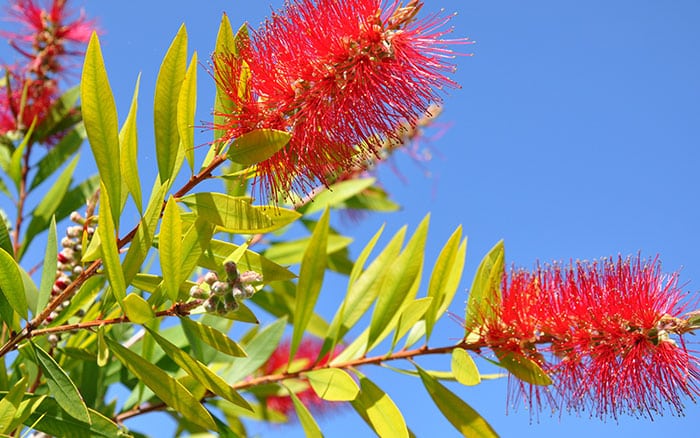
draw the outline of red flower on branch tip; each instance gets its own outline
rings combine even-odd
[[[535,361],[554,381],[552,387],[532,386],[519,381],[517,392],[537,408],[545,398],[555,408],[563,408],[576,412],[587,410],[601,418],[609,416],[615,418],[624,413],[651,417],[669,410],[682,414],[684,397],[694,400],[700,393],[700,371],[698,358],[687,347],[684,336],[689,330],[688,320],[683,319],[688,297],[679,287],[677,273],[663,275],[658,259],[644,260],[637,258],[604,259],[596,262],[579,262],[566,266],[557,265],[539,266],[533,271],[513,270],[504,276],[501,302],[480,328],[470,328],[481,335],[481,340],[498,353],[508,353]]]
[[[59,96],[58,78],[67,71],[66,58],[82,54],[81,46],[88,41],[91,33],[95,28],[95,21],[85,19],[84,12],[77,15],[67,6],[67,0],[53,0],[45,6],[34,0],[12,0],[7,10],[12,22],[19,25],[18,31],[0,31],[0,36],[8,39],[10,46],[18,52],[24,60],[17,64],[4,64],[5,78],[0,95],[0,134],[16,131],[25,131],[36,118],[38,124],[44,120],[51,106]]]
[[[258,181],[262,193],[268,193],[275,199],[291,190],[308,192],[315,183],[329,184],[346,169],[357,165],[376,155],[387,140],[400,140],[406,125],[413,126],[431,105],[441,100],[440,91],[458,85],[446,76],[455,69],[449,60],[454,56],[448,45],[468,43],[467,39],[444,39],[451,29],[442,29],[450,18],[434,15],[419,20],[416,15],[423,5],[421,1],[413,0],[404,6],[397,1],[386,3],[381,0],[296,0],[277,12],[247,41],[239,41],[238,56],[219,52],[213,56],[214,78],[228,100],[229,111],[215,114],[224,120],[212,126],[225,132],[221,141],[227,142],[255,129],[268,128],[289,132],[293,136],[286,147],[257,165]]]
[[[318,397],[306,379],[298,376],[294,381],[285,383],[308,409],[314,413],[323,413],[341,405],[336,402],[329,402]],[[297,370],[306,368],[315,364],[321,351],[323,342],[319,340],[308,338],[301,341],[292,364],[292,368]],[[261,375],[272,375],[287,372],[288,361],[290,354],[290,344],[289,341],[280,344],[260,370]],[[278,394],[265,396],[263,403],[268,410],[278,412],[288,417],[296,412],[291,398],[285,388],[280,388]],[[326,355],[318,361],[317,365],[324,365],[341,352],[337,347],[333,355]]]

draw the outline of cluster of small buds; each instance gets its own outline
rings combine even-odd
[[[56,278],[52,288],[51,295],[54,299],[62,293],[73,280],[83,272],[83,267],[81,262],[83,247],[83,233],[85,233],[85,241],[89,242],[95,232],[95,227],[87,224],[86,219],[79,213],[75,211],[70,214],[71,221],[77,225],[68,226],[66,230],[66,236],[60,241],[61,249],[57,256],[57,263]],[[66,299],[55,308],[43,323],[47,324],[56,319],[61,312],[70,305],[70,299]],[[58,342],[58,338],[56,338],[50,343],[54,344]]]
[[[210,271],[202,277],[199,283],[191,288],[190,295],[193,298],[203,300],[202,305],[207,312],[222,314],[238,310],[240,301],[251,298],[255,294],[256,290],[254,283],[258,283],[262,281],[262,275],[253,271],[247,271],[239,273],[235,262],[229,261],[224,264],[226,275],[226,280],[219,279],[218,273]]]

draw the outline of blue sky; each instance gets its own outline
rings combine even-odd
[[[404,208],[398,214],[369,216],[357,225],[345,226],[344,231],[356,238],[355,254],[384,221],[391,234],[405,223],[413,230],[428,211],[432,216],[426,267],[430,268],[442,245],[460,223],[469,239],[466,272],[452,310],[459,315],[476,265],[493,243],[505,238],[507,263],[528,267],[537,261],[589,259],[639,253],[650,258],[658,254],[666,271],[681,270],[681,281],[690,292],[700,289],[699,179],[700,145],[700,3],[694,0],[657,1],[653,0],[593,0],[586,2],[495,0],[488,1],[428,0],[425,9],[459,13],[452,21],[456,36],[468,36],[478,43],[465,48],[475,56],[458,58],[456,79],[464,88],[448,92],[440,122],[450,129],[429,144],[434,156],[431,162],[418,164],[403,156],[394,162],[407,182],[385,167],[380,173],[384,185]],[[123,1],[115,2],[83,2],[88,15],[99,17],[103,53],[122,122],[127,112],[137,73],[142,72],[139,125],[144,169],[155,166],[152,142],[152,93],[159,64],[180,23],[186,23],[192,49],[205,61],[212,48],[222,11],[228,14],[235,29],[245,20],[255,26],[283,1]],[[504,436],[633,436],[640,437],[686,435],[700,419],[700,407],[689,402],[685,418],[666,416],[652,422],[630,418],[602,421],[584,416],[542,414],[536,422],[524,408],[506,415],[506,383],[500,380],[469,388],[450,386],[484,416]],[[381,371],[364,369],[402,409],[416,436],[458,436],[429,400],[418,381]],[[371,432],[351,410],[320,420],[327,436],[365,436]],[[210,77],[200,68],[198,119],[208,120],[213,93]],[[132,427],[155,434],[172,427],[164,414],[129,423]],[[445,320],[435,340],[442,345],[461,337],[459,324]],[[300,427],[250,427],[264,436],[301,436]]]

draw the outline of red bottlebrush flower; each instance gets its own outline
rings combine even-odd
[[[381,0],[361,0],[350,2],[339,0],[298,0],[273,15],[240,51],[239,56],[216,54],[213,60],[216,80],[231,102],[232,111],[220,115],[226,120],[215,128],[225,130],[226,141],[257,128],[272,128],[291,132],[292,138],[287,147],[257,165],[262,190],[275,195],[294,189],[308,190],[314,182],[329,184],[348,167],[355,166],[377,153],[387,139],[399,140],[402,126],[415,124],[432,104],[441,100],[437,91],[456,84],[445,75],[454,69],[446,60],[452,56],[447,44],[468,42],[464,40],[446,40],[442,38],[450,31],[440,29],[450,19],[436,15],[416,21],[415,15],[422,6],[422,1],[412,0],[404,7],[395,1],[383,6]],[[241,86],[241,72],[247,68],[251,73],[247,89]]]
[[[297,385],[290,385],[291,389],[296,390],[295,394],[306,407],[313,412],[320,413],[337,406],[339,404],[320,399],[315,393],[306,379],[301,377],[296,381]],[[303,339],[295,356],[292,367],[296,370],[305,368],[314,364],[320,354],[323,343],[316,339]],[[263,375],[271,375],[286,372],[290,351],[290,344],[288,341],[279,345],[259,372]],[[267,409],[281,413],[288,417],[296,412],[290,395],[270,395],[263,400]],[[331,355],[327,355],[318,361],[318,365],[326,364],[332,359]],[[340,353],[340,349],[336,349],[333,357]],[[287,394],[284,388],[280,394]],[[299,390],[299,385],[304,388]]]
[[[20,30],[13,32],[1,31],[0,36],[8,38],[10,45],[27,60],[20,67],[4,65],[7,79],[0,92],[0,134],[26,130],[35,118],[39,124],[45,117],[50,107],[58,97],[57,76],[66,70],[66,58],[72,55],[80,55],[79,46],[89,40],[90,34],[95,27],[95,22],[86,19],[82,13],[76,18],[71,18],[74,14],[67,6],[67,0],[53,0],[46,8],[42,7],[34,0],[12,0],[8,12],[20,26]],[[26,87],[26,96],[23,103],[22,96]]]
[[[520,385],[522,395],[530,398],[529,404],[539,406],[544,395],[554,407],[563,407],[576,412],[588,410],[600,417],[610,416],[616,418],[623,413],[651,416],[669,409],[682,413],[684,397],[694,398],[700,394],[700,369],[698,359],[687,348],[682,335],[687,332],[687,322],[681,318],[687,296],[678,286],[676,274],[662,275],[659,260],[623,259],[589,263],[582,262],[563,268],[559,266],[538,267],[535,272],[513,271],[504,279],[502,301],[494,317],[489,319],[479,331],[483,342],[497,351],[503,351],[526,357],[538,363],[554,381],[553,389]]]

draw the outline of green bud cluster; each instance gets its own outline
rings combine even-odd
[[[224,264],[224,268],[226,273],[226,279],[220,279],[217,273],[211,271],[204,275],[199,283],[190,289],[190,297],[203,300],[202,306],[208,312],[213,313],[224,314],[235,311],[239,308],[239,303],[244,300],[251,298],[256,292],[256,288],[254,284],[262,282],[262,275],[253,271],[247,271],[239,273],[235,262],[229,261]]]

